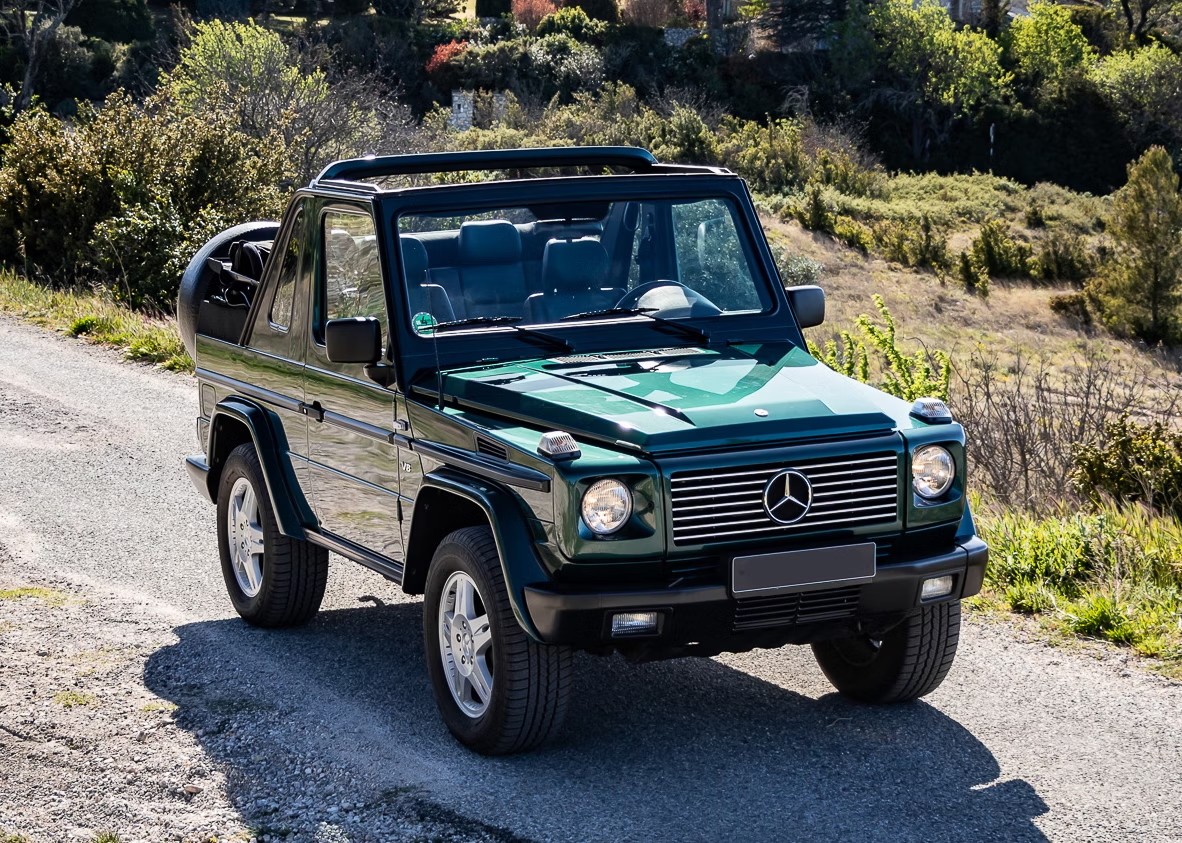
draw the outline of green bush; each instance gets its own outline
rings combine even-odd
[[[859,316],[856,322],[858,335],[848,331],[842,331],[822,347],[809,343],[810,354],[834,370],[863,382],[876,378],[875,385],[887,393],[911,402],[921,397],[935,397],[947,401],[949,393],[953,364],[944,351],[929,352],[923,348],[909,355],[899,348],[897,326],[893,316],[880,295],[874,294],[873,299],[881,324],[866,315]]]
[[[1061,230],[1056,230],[1043,239],[1039,245],[1039,251],[1029,264],[1031,273],[1034,277],[1050,282],[1062,283],[1067,282],[1081,287],[1095,272],[1095,262],[1082,236]]]
[[[976,265],[982,269],[992,278],[1025,278],[1030,276],[1032,251],[1029,245],[1013,238],[1008,225],[1004,220],[994,219],[986,222],[982,225],[979,233],[970,246],[970,254]]]
[[[600,43],[607,32],[607,26],[602,20],[591,18],[584,9],[574,5],[569,5],[556,12],[543,18],[537,29],[537,35],[542,36],[556,34],[567,35],[578,41],[586,43]]]
[[[1100,442],[1079,445],[1073,452],[1072,480],[1083,496],[1096,502],[1108,497],[1120,501],[1137,501],[1182,516],[1182,435],[1171,430],[1163,423],[1139,424],[1126,415],[1107,424]]]
[[[877,223],[873,227],[875,242],[885,259],[910,267],[946,270],[950,264],[946,237],[933,225],[930,217],[926,214],[918,219],[888,220]]]
[[[989,273],[976,256],[969,251],[962,251],[959,255],[957,265],[957,271],[962,285],[965,291],[983,298],[989,297],[990,281]]]
[[[0,259],[56,285],[83,283],[108,289],[116,299],[136,307],[171,310],[182,270],[197,247],[216,231],[243,220],[274,217],[282,208],[277,184],[283,179],[283,148],[281,143],[256,141],[237,131],[229,120],[178,114],[172,104],[159,98],[139,107],[126,94],[116,93],[99,108],[84,107],[71,127],[40,110],[29,111],[16,121],[0,172]]]
[[[618,22],[620,17],[619,4],[614,0],[566,0],[566,9],[578,9],[582,11],[593,20],[614,24]]]
[[[823,264],[806,256],[781,250],[775,253],[777,266],[785,286],[794,286],[814,284],[819,280],[824,270]]]
[[[874,233],[868,226],[851,217],[843,215],[837,215],[833,222],[833,236],[841,242],[866,254],[870,252],[875,243]]]
[[[1091,308],[1086,294],[1082,292],[1071,292],[1052,296],[1049,301],[1049,306],[1053,312],[1073,322],[1077,325],[1083,327],[1091,326],[1093,322]]]

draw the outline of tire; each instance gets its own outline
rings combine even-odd
[[[573,671],[571,648],[536,643],[520,628],[510,604],[495,543],[488,527],[461,528],[444,538],[434,554],[426,580],[423,624],[427,666],[438,708],[447,727],[460,743],[483,755],[502,755],[533,749],[558,732],[565,716]],[[464,582],[474,585],[475,595],[468,610],[455,611]],[[459,667],[466,658],[470,675],[483,678],[485,698],[481,699],[479,678],[466,679]],[[445,649],[442,638],[445,634],[456,639]],[[457,678],[458,692],[453,692],[452,680]],[[471,616],[481,620],[474,624],[466,623]]]
[[[217,503],[218,541],[222,572],[231,602],[240,616],[252,625],[271,628],[300,625],[311,619],[319,609],[325,591],[328,569],[328,554],[326,550],[310,543],[285,536],[279,531],[270,502],[260,462],[252,444],[242,444],[231,452],[222,470]],[[261,547],[261,551],[242,556],[235,554],[236,544],[247,554],[250,547]]]
[[[955,658],[960,631],[961,609],[959,602],[953,601],[924,607],[888,632],[877,642],[867,638],[852,638],[814,643],[812,647],[816,660],[824,673],[838,691],[851,698],[868,703],[895,703],[915,700],[935,690],[945,678]]]
[[[201,302],[206,298],[210,277],[205,263],[210,256],[228,257],[230,245],[237,240],[246,240],[256,242],[271,240],[278,234],[279,222],[262,221],[242,224],[223,231],[206,242],[195,254],[189,263],[181,278],[177,304],[177,320],[179,333],[190,356],[195,359],[195,339]]]

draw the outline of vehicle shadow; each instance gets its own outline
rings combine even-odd
[[[437,715],[423,664],[420,602],[322,612],[306,629],[258,631],[236,619],[201,622],[177,627],[178,642],[151,654],[144,671],[147,687],[177,705],[176,723],[193,733],[238,789],[230,793],[248,824],[267,806],[259,788],[274,760],[265,746],[323,754],[325,766],[358,767],[370,792],[354,800],[371,802],[375,793],[414,792],[465,817],[538,839],[807,840],[1044,840],[1032,820],[1048,809],[1031,785],[1022,779],[999,781],[1000,766],[988,748],[961,725],[926,703],[877,708],[852,704],[833,693],[814,700],[714,660],[690,659],[635,665],[618,658],[577,657],[578,674],[565,730],[558,742],[530,755],[483,759],[454,744]],[[787,667],[816,671],[806,648],[788,657]],[[315,794],[315,782],[299,792]]]

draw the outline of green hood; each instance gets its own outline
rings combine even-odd
[[[443,392],[464,406],[514,418],[542,428],[566,430],[576,436],[613,444],[623,444],[648,453],[786,441],[821,436],[870,435],[908,425],[905,403],[833,372],[801,349],[786,343],[729,347],[721,350],[689,348],[573,356],[513,363],[497,367],[446,373]]]

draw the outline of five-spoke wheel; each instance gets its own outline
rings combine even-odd
[[[318,611],[326,585],[328,565],[327,551],[306,541],[285,535],[279,530],[267,491],[266,482],[259,459],[251,444],[237,446],[229,455],[222,469],[217,505],[219,545],[223,576],[230,599],[239,615],[254,625],[272,627],[302,624]]]
[[[470,717],[478,717],[485,713],[491,701],[493,685],[493,649],[489,618],[475,582],[468,574],[458,570],[450,576],[443,588],[442,604],[438,613],[440,649],[442,665],[447,677],[449,690],[462,711]]]

